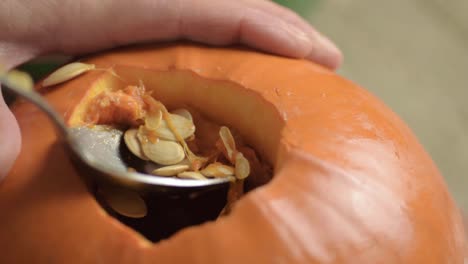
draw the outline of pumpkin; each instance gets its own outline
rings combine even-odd
[[[250,192],[237,202],[230,215],[181,230],[171,237],[154,244],[106,213],[87,190],[57,139],[52,125],[38,109],[25,102],[19,102],[12,108],[22,130],[22,151],[11,172],[0,186],[0,263],[426,263],[463,263],[465,241],[461,216],[436,166],[407,126],[379,100],[355,84],[311,62],[280,57],[240,48],[220,48],[184,43],[166,45],[135,47],[107,52],[82,60],[101,69],[112,68],[120,78],[134,81],[143,80],[166,105],[192,105],[209,117],[237,129],[274,168],[274,177],[270,182]],[[85,113],[85,106],[95,95],[109,87],[119,87],[119,78],[106,71],[94,70],[52,88],[38,88],[48,101],[62,114],[69,124],[79,124]]]

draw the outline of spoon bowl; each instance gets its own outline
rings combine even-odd
[[[59,133],[59,138],[65,146],[81,176],[89,183],[100,185],[105,184],[111,185],[140,192],[149,192],[153,194],[185,194],[196,193],[225,186],[229,183],[229,179],[223,178],[200,180],[184,179],[152,175],[140,172],[129,170],[132,164],[129,164],[122,152],[122,143],[123,131],[109,126],[96,125],[91,127],[86,126],[70,128],[65,123],[60,115],[43,99],[41,95],[33,90],[24,89],[17,87],[13,84],[7,83],[7,86],[2,86],[10,91],[35,105],[47,115],[53,123]]]

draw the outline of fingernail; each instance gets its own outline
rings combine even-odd
[[[291,42],[292,41],[293,41],[296,47],[296,51],[294,52],[298,53],[298,57],[303,57],[307,55],[310,50],[312,45],[313,45],[313,39],[305,32],[296,26],[291,24],[287,24],[285,23],[283,27],[284,32],[288,34]]]
[[[312,47],[309,54],[305,58],[324,65],[325,66],[332,69],[337,69],[341,64],[343,59],[341,51],[339,49],[331,40],[317,32],[312,35],[313,42],[312,40]]]
[[[332,69],[335,69],[339,67],[342,61],[342,56],[341,52],[334,43],[327,38],[316,31],[312,31],[307,32],[301,29],[296,26],[291,24],[286,24],[283,28],[286,33],[290,36],[290,41],[293,42],[296,50],[294,52],[296,56],[310,60],[325,66]]]

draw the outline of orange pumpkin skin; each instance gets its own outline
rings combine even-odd
[[[207,47],[189,44],[163,45],[109,52],[86,60],[100,68],[113,66],[122,78],[134,81],[141,79],[169,104],[190,104],[216,119],[238,128],[275,166],[275,176],[271,182],[249,193],[236,206],[232,214],[220,220],[185,229],[167,240],[152,244],[105,213],[87,191],[56,138],[53,128],[44,115],[31,105],[23,102],[17,103],[13,109],[22,130],[23,149],[20,156],[10,174],[0,186],[0,263],[426,263],[463,263],[465,241],[461,217],[436,167],[406,125],[376,98],[354,84],[312,63],[253,52],[248,50]],[[44,96],[72,123],[77,123],[80,116],[79,106],[90,95],[91,87],[112,86],[116,81],[108,74],[96,70],[57,87],[43,90]]]

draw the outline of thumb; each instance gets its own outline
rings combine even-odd
[[[19,153],[21,144],[20,137],[20,130],[15,118],[12,113],[9,109],[4,100],[0,89],[0,181],[4,178],[11,168],[15,160]]]
[[[16,119],[5,102],[2,92],[1,85],[0,86],[0,181],[3,180],[12,167],[20,151],[21,145],[21,136],[19,127]],[[34,46],[0,41],[0,62],[1,70],[7,71],[23,63],[40,54],[40,50]]]

